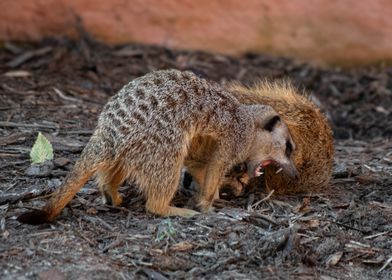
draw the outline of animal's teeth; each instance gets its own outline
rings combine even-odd
[[[256,177],[258,177],[264,174],[264,173],[260,171],[256,171],[256,174],[255,172]]]
[[[279,168],[276,172],[276,174],[280,173],[283,169],[284,168]]]

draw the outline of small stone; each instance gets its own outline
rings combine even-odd
[[[34,255],[36,253],[29,248],[26,248],[25,253],[26,251],[26,255],[30,257]]]
[[[49,189],[54,189],[60,186],[62,182],[61,181],[61,180],[57,178],[55,178],[47,180],[47,185]]]
[[[235,232],[231,232],[228,236],[228,243],[230,246],[234,246],[234,245],[238,244],[239,240],[238,242],[238,236]]]
[[[40,177],[46,177],[50,175],[54,167],[54,165],[52,161],[46,161],[46,162],[39,164],[34,164],[29,167],[25,172],[25,174],[29,176]]]
[[[334,178],[347,178],[349,176],[349,172],[348,172],[346,164],[342,163],[339,163],[334,166],[333,173]]]
[[[8,230],[6,230],[2,233],[2,237],[5,239],[7,239],[8,238],[10,234]]]

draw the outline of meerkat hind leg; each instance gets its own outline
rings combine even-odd
[[[117,169],[113,168],[111,169],[100,170],[97,174],[97,179],[100,190],[103,196],[103,200],[105,204],[117,206],[121,204],[123,200],[121,196],[118,191],[119,187],[122,185],[126,178],[125,174],[123,169]]]

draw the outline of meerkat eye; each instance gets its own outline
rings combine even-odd
[[[235,166],[233,169],[234,172],[239,173],[245,172],[247,169],[246,163],[242,163],[240,164]]]
[[[270,132],[272,132],[272,131],[277,123],[280,121],[280,117],[279,116],[275,116],[273,117],[269,120],[268,121],[264,126],[264,129]]]
[[[292,143],[288,140],[286,142],[286,148],[285,155],[288,157],[290,157],[293,151],[293,147]]]
[[[243,172],[247,170],[247,168],[246,163],[242,163],[240,166],[240,172]]]

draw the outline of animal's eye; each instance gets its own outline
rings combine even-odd
[[[272,132],[273,129],[276,124],[280,121],[280,117],[279,116],[275,116],[273,117],[269,120],[268,121],[264,126],[264,129],[270,132]]]
[[[287,157],[290,157],[293,151],[293,147],[292,144],[288,139],[286,142],[286,149],[285,153]]]
[[[238,173],[242,173],[246,171],[247,169],[247,167],[245,163],[241,163],[241,164],[236,165],[233,169],[234,172]]]

